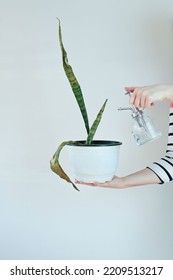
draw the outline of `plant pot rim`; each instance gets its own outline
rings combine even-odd
[[[112,146],[118,146],[122,144],[122,142],[111,140],[94,140],[93,139],[92,144],[85,144],[86,141],[84,140],[78,140],[76,141],[75,141],[71,143],[67,144],[70,146],[74,146],[87,147],[97,147]]]

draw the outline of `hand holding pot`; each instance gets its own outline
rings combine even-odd
[[[125,90],[131,92],[132,92],[131,98],[130,98],[129,102],[135,106],[137,108],[151,108],[153,107],[155,102],[158,101],[168,100],[173,101],[173,85],[149,85],[151,86],[133,87],[125,87]]]
[[[91,186],[96,187],[100,187],[115,188],[125,188],[125,186],[123,184],[123,178],[115,176],[114,176],[112,180],[110,181],[108,181],[104,183],[95,182],[93,183],[88,183],[76,180],[75,183],[78,184]]]
[[[158,184],[161,182],[157,175],[152,171],[148,168],[146,168],[141,170],[123,177],[120,177],[114,176],[112,180],[108,182],[102,183],[97,182],[91,183],[87,183],[79,181],[76,180],[75,184],[79,184],[86,185],[96,187],[102,187],[109,188],[120,189],[132,187],[136,186],[140,186],[150,184]]]

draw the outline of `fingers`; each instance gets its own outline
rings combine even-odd
[[[130,97],[129,102],[130,104],[134,104],[135,103],[136,95],[134,92],[133,93]]]
[[[129,100],[130,104],[133,104],[134,105],[136,101],[136,103],[137,105],[139,101],[137,97],[137,91],[138,87],[133,86],[131,87],[125,87],[126,92],[131,92],[131,95]]]
[[[108,187],[109,183],[110,182],[102,183],[97,182],[89,183],[81,181],[75,180],[75,184],[85,185],[89,186],[91,186],[95,187],[93,186],[98,187],[96,186],[103,187]]]
[[[95,183],[88,183],[81,181],[75,180],[75,184],[78,184],[91,186],[95,186]]]
[[[154,103],[151,96],[150,88],[149,86],[145,86],[143,87],[125,87],[125,89],[132,92],[131,96],[129,100],[129,103],[134,105],[137,108],[152,108],[154,105]]]
[[[114,176],[111,181],[107,181],[103,183],[98,182],[88,183],[81,181],[77,180],[76,178],[75,183],[76,184],[86,185],[88,186],[99,187],[114,188],[121,188],[121,178],[116,176]]]
[[[132,104],[137,108],[141,107],[140,106],[141,96],[139,92],[138,93],[136,89],[132,95],[132,98],[130,98],[130,103]]]
[[[76,184],[84,185],[91,186],[100,186],[101,183],[97,182],[88,183],[83,181],[78,181],[76,178],[75,183]]]
[[[145,107],[146,109],[146,105],[147,97],[144,93],[141,97],[140,103],[140,107],[144,109]]]

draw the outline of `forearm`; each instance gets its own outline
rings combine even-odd
[[[173,85],[172,84],[170,85],[162,85],[163,89],[163,92],[165,88],[165,98],[164,99],[169,101],[172,102],[173,102]]]
[[[139,186],[143,185],[152,184],[157,184],[161,183],[160,179],[159,178],[154,172],[147,168],[141,170],[126,176],[121,178],[122,182],[122,187],[126,188],[127,187]]]
[[[156,99],[156,101],[158,96],[158,101],[167,100],[171,102],[173,102],[173,84],[158,84],[160,85],[153,86],[151,87],[151,91]]]

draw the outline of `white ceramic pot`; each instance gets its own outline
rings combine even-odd
[[[103,182],[112,180],[112,179],[116,172],[118,166],[119,158],[119,154],[120,146],[122,143],[117,141],[95,140],[92,145],[84,145],[85,141],[77,141],[73,144],[68,145],[69,153],[69,157],[73,172],[74,176],[77,180],[89,183],[96,182]]]

